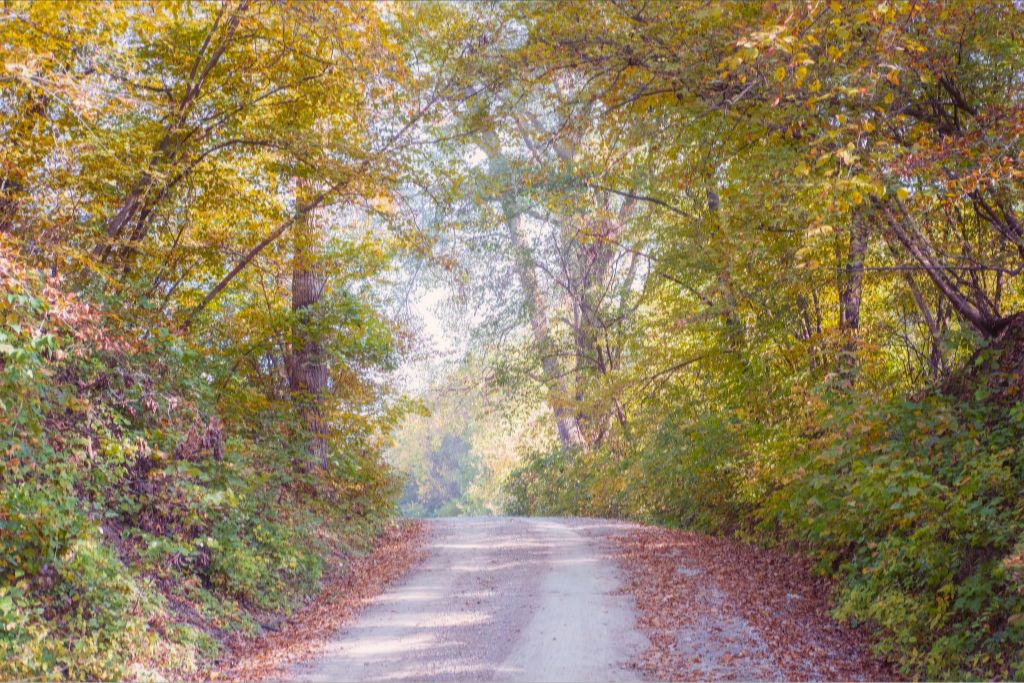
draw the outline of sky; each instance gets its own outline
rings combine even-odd
[[[434,381],[447,372],[461,359],[466,350],[467,343],[465,334],[460,334],[446,312],[450,305],[450,292],[443,286],[415,286],[408,297],[405,313],[408,325],[418,340],[413,351],[405,360],[398,373],[398,381],[406,392],[415,396],[423,396]]]

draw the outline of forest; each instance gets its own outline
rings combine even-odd
[[[399,515],[501,514],[616,518],[728,537],[805,558],[831,583],[834,618],[869,633],[873,652],[903,679],[1020,678],[1024,673],[1024,6],[1019,0],[631,0],[481,3],[132,0],[113,3],[1,0],[0,25],[0,680],[204,678],[232,638],[259,634],[271,618],[311,599],[338,554],[365,552]]]

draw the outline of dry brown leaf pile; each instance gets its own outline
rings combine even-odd
[[[282,677],[287,666],[315,655],[346,622],[360,611],[366,604],[424,558],[423,543],[426,526],[421,522],[406,521],[393,526],[381,535],[369,555],[350,559],[328,576],[319,595],[309,603],[295,612],[281,624],[280,630],[269,632],[255,638],[240,638],[230,643],[228,661],[211,673],[209,678],[248,681]]]
[[[892,678],[892,672],[868,654],[867,635],[838,623],[829,616],[829,582],[811,575],[808,564],[779,552],[765,551],[742,543],[688,532],[647,527],[636,527],[613,538],[617,557],[626,571],[626,590],[635,598],[640,614],[639,622],[652,643],[636,666],[647,676],[659,680],[735,678],[735,671],[745,672],[743,678],[782,677],[791,680],[879,680]],[[680,629],[688,625],[699,629],[738,617],[747,620],[764,642],[769,656],[745,650],[724,657],[748,657],[751,661],[737,669],[731,661],[716,661],[711,671],[693,650],[679,644]],[[708,600],[711,591],[725,599]],[[718,637],[713,625],[706,637]],[[708,610],[719,612],[708,617]]]

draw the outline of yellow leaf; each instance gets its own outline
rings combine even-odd
[[[909,191],[903,187],[899,187],[896,192],[897,196],[901,201],[907,199],[909,195]]]
[[[776,80],[780,82],[784,80],[786,75],[786,69],[780,65],[776,70],[774,75]]]

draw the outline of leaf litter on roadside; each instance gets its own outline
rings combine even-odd
[[[612,537],[616,558],[625,570],[625,590],[636,599],[640,625],[652,643],[635,665],[644,676],[658,680],[732,680],[736,679],[835,680],[875,680],[892,678],[892,672],[869,654],[868,634],[835,621],[830,615],[830,583],[811,574],[808,563],[780,552],[763,550],[735,541],[684,531],[635,526]]]
[[[230,643],[228,660],[209,674],[211,679],[248,681],[282,677],[287,666],[315,655],[348,621],[362,610],[371,600],[424,558],[423,543],[427,527],[420,521],[404,521],[393,525],[380,536],[371,552],[364,556],[347,558],[326,578],[319,594],[310,602],[285,619],[277,630],[271,630],[253,638],[238,637]]]

